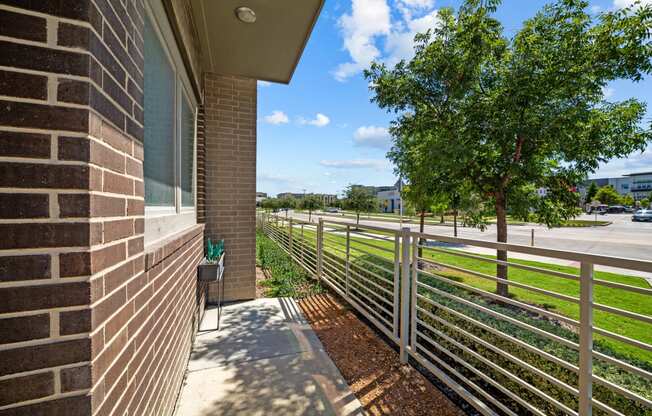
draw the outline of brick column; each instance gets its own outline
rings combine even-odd
[[[205,196],[206,236],[213,240],[224,239],[226,252],[225,279],[225,299],[250,299],[255,297],[255,203],[256,181],[256,81],[251,79],[213,74],[204,74],[205,111]],[[209,290],[209,301],[217,300],[216,286],[212,285]]]
[[[115,364],[128,336],[126,325],[135,306],[126,285],[144,275],[143,230],[143,47],[142,33],[144,10],[141,1],[116,2],[80,0],[76,1],[5,1],[0,9],[0,95],[8,97],[0,101],[0,326],[0,414],[37,414],[78,415],[95,414],[110,410],[124,393],[125,363]]]

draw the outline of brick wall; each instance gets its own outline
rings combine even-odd
[[[255,297],[255,209],[256,175],[256,81],[251,79],[213,74],[204,74],[205,170],[205,190],[206,236],[214,240],[224,238],[226,251],[225,268],[225,299],[250,299]],[[212,284],[209,291],[209,300],[214,301],[217,295],[216,286]]]
[[[0,6],[0,233],[0,354],[0,415],[170,414],[186,364],[197,313],[196,265],[202,255],[202,226],[193,227],[154,247],[144,248],[143,151],[143,28],[144,9],[142,0],[82,0],[36,1],[4,0]]]

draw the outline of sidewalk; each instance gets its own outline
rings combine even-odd
[[[351,391],[294,301],[286,298],[264,298],[225,306],[222,311],[222,325],[220,331],[215,331],[217,314],[215,309],[207,310],[192,351],[183,388],[178,401],[175,416],[236,415],[344,415],[363,415],[362,407]]]

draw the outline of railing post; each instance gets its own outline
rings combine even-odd
[[[404,226],[401,233],[402,254],[401,259],[401,274],[400,278],[401,284],[400,309],[401,313],[400,326],[400,361],[404,364],[408,362],[408,357],[407,348],[409,340],[410,308],[410,243],[411,239],[410,234],[410,228]]]
[[[291,217],[288,221],[288,243],[290,255],[292,258],[294,254],[293,251],[293,222]]]
[[[317,277],[320,281],[322,277],[323,251],[323,219],[319,217],[317,232]]]
[[[300,248],[300,254],[301,262],[304,263],[305,239],[304,241],[304,225],[305,224],[301,223],[301,228],[300,241],[301,239]]]
[[[581,262],[580,285],[580,318],[579,339],[579,416],[588,416],[592,415],[592,358],[593,340],[592,336],[593,322],[593,264],[585,262]]]
[[[418,248],[420,238],[412,238],[412,264],[410,276],[410,310],[409,312],[411,321],[410,322],[411,326],[410,347],[414,353],[416,350],[416,344],[417,336],[416,331],[417,325],[416,321],[417,317],[417,313],[416,309],[417,303],[417,283],[419,267]]]
[[[345,280],[345,291],[347,298],[349,295],[349,286],[350,264],[350,225],[347,224],[346,229],[346,257]]]
[[[401,232],[399,231],[394,234],[395,241],[394,254],[394,263],[393,286],[393,319],[394,335],[398,338],[400,338],[400,298],[400,274],[401,244]]]

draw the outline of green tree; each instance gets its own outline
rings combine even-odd
[[[621,203],[626,206],[631,206],[635,205],[635,201],[632,195],[630,194],[626,194],[628,195],[623,196],[621,200]]]
[[[278,209],[279,205],[279,200],[276,198],[267,198],[261,201],[261,207],[267,211]]]
[[[652,19],[652,7],[648,5],[606,12],[594,17],[588,10],[589,2],[581,0],[560,0],[545,6],[512,37],[507,37],[501,24],[493,16],[500,0],[466,0],[456,13],[450,8],[440,9],[437,27],[415,37],[415,56],[408,62],[399,62],[393,69],[376,62],[365,73],[377,105],[397,115],[390,129],[394,137],[414,136],[423,142],[431,168],[450,178],[464,178],[483,199],[494,206],[497,218],[497,242],[507,242],[507,212],[524,220],[533,210],[535,219],[550,226],[577,215],[579,199],[571,188],[597,169],[600,162],[644,149],[652,134],[642,123],[646,110],[646,104],[633,98],[620,102],[607,102],[602,89],[610,82],[619,79],[638,81],[652,71],[649,35]],[[499,264],[496,271],[498,279],[507,279],[507,265]],[[497,293],[508,296],[508,286],[498,281]],[[507,261],[507,251],[497,250],[497,260]],[[536,197],[536,188],[547,188],[546,197]]]
[[[598,187],[596,183],[592,181],[587,191],[585,199],[585,203],[589,203],[592,202],[595,198],[595,196],[598,191]]]
[[[377,200],[373,194],[363,187],[353,185],[349,185],[344,192],[345,198],[342,205],[347,209],[354,211],[356,214],[356,226],[359,226],[360,213],[374,210],[377,206]]]
[[[286,217],[287,219],[289,209],[292,209],[297,207],[297,200],[294,198],[290,196],[286,197],[285,197],[278,200],[278,208],[284,209],[286,213]]]
[[[650,207],[650,199],[646,198],[645,198],[640,201],[641,205],[641,208],[646,209]]]
[[[314,211],[323,207],[322,200],[318,196],[310,194],[301,199],[300,203],[301,209],[308,210],[309,214],[309,222],[311,222],[311,216],[313,211]]]
[[[610,205],[618,205],[622,203],[622,199],[618,192],[617,192],[613,186],[607,185],[608,186],[601,187],[596,194],[594,199],[599,201],[603,204]]]

